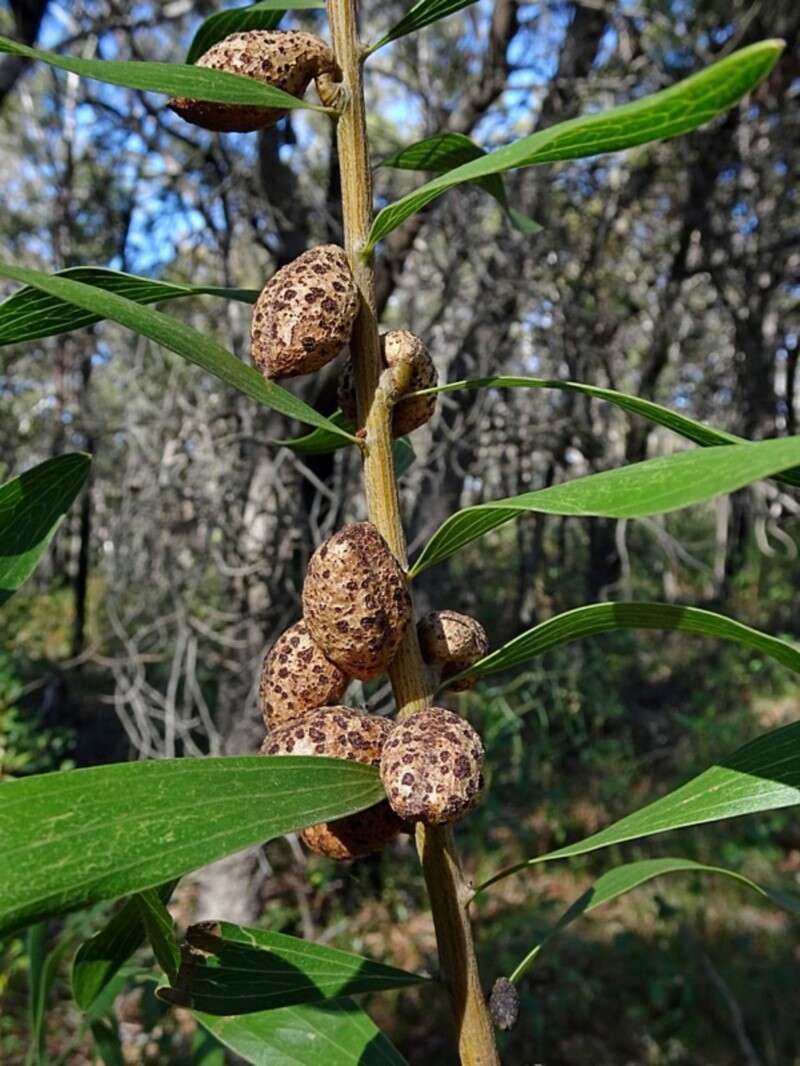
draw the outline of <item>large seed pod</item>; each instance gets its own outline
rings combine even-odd
[[[345,251],[337,245],[324,245],[309,250],[278,271],[264,287],[254,307],[251,325],[251,354],[254,363],[267,378],[287,378],[316,371],[332,360],[349,341],[359,305],[358,292]]]
[[[423,657],[428,664],[439,667],[441,679],[445,681],[471,666],[487,654],[489,645],[485,631],[478,621],[466,615],[450,610],[429,612],[418,622],[418,636]],[[466,676],[450,686],[453,691],[462,691],[472,687],[477,678]]]
[[[326,104],[331,99],[331,79],[340,75],[332,52],[323,41],[309,33],[294,31],[248,31],[230,35],[215,44],[194,63],[198,67],[247,76],[301,98],[312,79],[318,79],[318,91]],[[287,114],[285,109],[194,100],[182,97],[170,99],[168,106],[187,121],[209,130],[223,132],[250,132],[270,127]]]
[[[281,635],[264,659],[259,688],[261,712],[268,730],[277,729],[317,708],[336,704],[342,697],[349,683],[349,677],[324,655],[311,637],[304,622],[300,621]]]
[[[407,330],[393,330],[381,336],[381,346],[384,365],[396,369],[406,362],[410,367],[410,377],[404,391],[409,393],[433,387],[437,384],[438,375],[429,350],[422,340]],[[392,432],[394,437],[404,436],[423,425],[432,417],[436,402],[435,395],[424,397],[401,399],[395,404],[392,413]],[[352,363],[349,359],[341,370],[338,386],[338,402],[345,416],[351,421],[356,421],[356,402]]]
[[[309,633],[326,655],[351,677],[368,680],[386,671],[393,660],[412,615],[411,600],[402,571],[382,536],[371,523],[362,522],[346,526],[325,541],[312,556],[306,576],[303,592],[304,617]]]
[[[434,707],[420,711],[397,723],[384,747],[380,765],[381,775],[391,807],[401,819],[431,825],[445,824],[461,818],[476,802],[482,787],[483,745],[476,731],[460,716],[446,709]]]
[[[261,747],[261,753],[267,755],[316,755],[342,758],[378,767],[383,746],[394,725],[389,720],[340,706],[333,706],[310,713],[300,721],[281,728],[268,735]],[[385,800],[364,811],[305,829],[300,836],[312,851],[334,859],[353,859],[379,851],[400,831],[402,823]]]

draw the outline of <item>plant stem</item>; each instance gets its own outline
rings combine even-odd
[[[357,34],[357,0],[328,0],[327,6],[335,55],[341,69],[345,95],[338,123],[337,138],[341,178],[345,244],[362,301],[351,342],[358,420],[365,430],[364,481],[369,518],[378,529],[405,570],[408,560],[393,459],[391,430],[392,376],[383,372],[376,309],[372,260],[364,251],[373,215],[372,188],[362,76],[363,52]],[[467,908],[470,890],[459,865],[450,828],[417,828],[417,842],[433,914],[442,978],[451,1002],[462,1066],[500,1066],[492,1024],[481,988]],[[434,679],[423,662],[413,619],[390,671],[398,715],[404,717],[432,703]]]

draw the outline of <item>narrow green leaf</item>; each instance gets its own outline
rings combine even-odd
[[[476,0],[418,0],[402,19],[382,37],[367,49],[368,55],[388,43],[401,37],[412,33],[446,17],[476,2]]]
[[[769,74],[783,49],[784,41],[767,40],[740,50],[700,72],[663,91],[607,111],[579,117],[540,131],[445,173],[384,208],[375,217],[368,240],[367,252],[414,213],[455,185],[518,168],[567,160],[621,150],[648,142],[670,138],[702,126],[735,104]]]
[[[351,436],[355,431],[355,425],[346,418],[341,411],[338,410],[329,417],[329,421],[336,429],[349,435],[344,441],[341,432],[335,433],[323,428],[317,429],[296,438],[272,440],[268,443],[278,447],[286,447],[297,454],[305,455],[328,454],[353,442]]]
[[[432,136],[402,149],[382,162],[380,166],[398,169],[427,171],[437,173],[443,173],[488,154],[469,137],[460,133],[446,133]],[[532,219],[510,207],[504,182],[500,174],[491,174],[473,182],[494,198],[501,207],[512,225],[526,235],[532,235],[542,230],[541,226]]]
[[[8,345],[63,333],[97,323],[102,317],[31,287],[22,287],[0,304],[0,346]],[[194,295],[209,295],[254,304],[259,294],[257,290],[185,285],[154,280],[100,267],[82,266],[58,272],[53,276],[70,278],[115,293],[140,304],[159,303]]]
[[[174,96],[214,102],[287,109],[305,108],[323,112],[327,109],[304,101],[254,79],[240,75],[181,64],[132,61],[111,61],[74,58],[27,46],[0,35],[0,52],[42,61],[53,67],[73,73],[79,76],[122,87]]]
[[[211,921],[188,928],[179,971],[172,987],[159,988],[157,995],[169,1003],[215,1015],[233,1016],[357,994],[403,987],[425,982],[428,978],[374,962],[367,958],[270,931],[246,928],[231,923]]]
[[[219,11],[207,18],[198,29],[193,40],[186,58],[186,63],[190,64],[195,62],[216,43],[232,33],[271,30],[276,28],[288,9],[317,9],[326,7],[324,0],[261,0],[259,2],[236,8]]]
[[[148,889],[239,850],[298,829],[367,808],[384,796],[377,769],[361,764],[322,757],[271,756],[173,759],[105,766],[54,773],[0,783],[0,845],[4,859],[0,871],[0,934],[97,902]]]
[[[181,951],[175,936],[173,921],[157,889],[149,889],[137,894],[134,898],[147,938],[159,965],[171,982],[177,977],[181,956]]]
[[[323,428],[348,439],[354,439],[291,393],[270,381],[201,332],[160,312],[114,293],[60,276],[51,275],[15,266],[0,264],[0,276],[25,284],[101,317],[109,319],[153,340],[198,366],[260,403],[290,417],[310,425]]]
[[[29,962],[29,1007],[31,1040],[26,1061],[31,1066],[39,1066],[45,1057],[44,1053],[47,1031],[47,1003],[58,973],[63,957],[70,949],[72,942],[69,936],[63,935],[49,950],[47,946],[48,936],[48,923],[38,923],[29,930],[27,939]]]
[[[241,1016],[221,1017],[196,1012],[197,1019],[217,1039],[253,1066],[390,1066],[408,1066],[405,1060],[365,1013],[349,998],[312,1005],[301,1005]]]
[[[715,612],[693,607],[659,603],[635,603],[615,602],[588,605],[562,613],[531,628],[477,662],[466,670],[443,683],[442,688],[446,688],[463,676],[484,676],[514,667],[555,647],[601,633],[625,629],[644,629],[673,630],[731,641],[762,652],[800,674],[800,650],[789,643]]]
[[[800,804],[800,722],[796,722],[758,737],[674,791],[583,840],[502,870],[478,888],[478,893],[510,875],[537,863],[579,855],[617,844],[691,826]]]
[[[699,873],[725,876],[734,880],[794,914],[800,915],[800,897],[762,886],[737,872],[720,867],[702,864],[692,860],[677,858],[658,858],[638,861],[615,868],[605,873],[567,909],[552,929],[539,939],[511,975],[511,980],[516,983],[529,968],[545,944],[554,936],[580,917],[657,877],[672,873]]]
[[[122,966],[144,942],[146,934],[138,899],[135,895],[114,915],[101,930],[83,943],[76,954],[73,964],[71,981],[73,997],[82,1011],[87,1012]],[[178,881],[172,880],[154,890],[162,903],[167,903]]]
[[[581,394],[607,402],[619,408],[670,430],[683,437],[703,446],[751,443],[746,439],[724,431],[715,429],[654,402],[614,390],[575,382],[514,376],[493,376],[481,378],[467,379],[416,392],[415,397],[455,391],[488,388],[508,388],[553,390]],[[800,469],[782,472],[774,479],[800,488]]]
[[[90,1028],[95,1044],[95,1049],[105,1066],[126,1066],[124,1055],[119,1033],[118,1024],[115,1017],[111,1016],[107,1018],[97,1019],[91,1022]]]
[[[82,453],[71,453],[47,460],[0,486],[0,605],[6,602],[31,574],[44,554],[65,514],[80,492],[88,476],[91,460],[89,456]]]
[[[663,513],[701,503],[792,467],[800,461],[800,436],[739,445],[735,447],[711,447],[648,460],[491,503],[466,508],[447,519],[428,542],[409,573],[414,577],[431,565],[448,558],[465,546],[523,513],[534,512],[574,516],[596,516],[614,518],[634,518]]]
[[[402,477],[408,471],[415,461],[416,457],[413,447],[406,437],[397,439],[393,443],[393,453],[396,478]]]

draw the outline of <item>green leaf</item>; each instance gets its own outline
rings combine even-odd
[[[203,55],[216,43],[232,33],[271,30],[276,28],[288,9],[317,9],[326,7],[324,0],[262,0],[247,6],[219,11],[207,18],[198,29],[193,40],[186,58],[186,63],[192,64]]]
[[[659,514],[701,503],[792,467],[800,461],[800,436],[745,444],[693,450],[648,460],[491,503],[465,508],[447,519],[428,542],[410,572],[412,578],[431,565],[448,558],[465,546],[523,513],[534,512],[573,516],[594,516],[614,518],[633,518]]]
[[[572,923],[577,918],[657,877],[672,873],[698,873],[720,875],[733,879],[794,914],[800,915],[800,897],[767,888],[736,872],[724,868],[702,864],[692,860],[676,858],[659,858],[638,861],[618,867],[605,873],[565,911],[554,927],[541,937],[511,975],[511,980],[516,983],[529,968],[543,947],[552,937]]]
[[[128,900],[100,931],[83,943],[76,954],[73,964],[71,981],[73,997],[81,1010],[87,1011],[123,965],[145,940],[146,933],[137,895]],[[163,903],[168,902],[178,881],[172,880],[154,890]]]
[[[326,112],[326,108],[311,104],[249,77],[182,64],[130,61],[111,61],[74,58],[27,46],[0,35],[0,52],[42,61],[53,67],[73,73],[79,76],[122,87],[205,101],[287,109],[304,108]]]
[[[202,1011],[208,1014],[229,1016],[254,1013],[298,1004],[408,986],[428,981],[428,978],[374,962],[367,958],[278,933],[214,921],[201,923],[188,929],[179,972],[171,987],[158,989],[159,997],[172,1004]]]
[[[476,0],[418,0],[402,19],[382,37],[368,48],[366,54],[370,54],[386,44],[401,37],[412,33],[424,27],[442,19],[474,3]]]
[[[441,687],[446,688],[463,676],[480,677],[508,669],[537,656],[552,648],[601,633],[625,629],[646,629],[673,630],[728,640],[760,651],[800,674],[800,651],[791,644],[720,614],[703,609],[672,604],[615,602],[588,605],[562,613],[529,629],[460,673],[445,681]]]
[[[395,477],[400,478],[408,471],[415,461],[416,457],[413,447],[406,437],[394,440],[393,445],[393,453],[395,472]]]
[[[262,404],[301,422],[326,429],[348,439],[354,439],[304,402],[248,366],[206,335],[154,309],[140,305],[120,295],[61,276],[52,275],[0,263],[0,276],[25,284],[101,317],[109,319],[153,340]]]
[[[419,391],[411,395],[422,396],[455,391],[491,388],[545,389],[581,394],[607,402],[619,408],[670,430],[683,437],[703,446],[750,443],[747,439],[724,431],[715,429],[654,402],[614,390],[575,382],[514,376],[492,376],[482,378],[466,379]],[[800,469],[777,474],[774,479],[800,488]],[[335,447],[341,446],[337,440]]]
[[[181,957],[181,952],[174,933],[174,923],[157,889],[147,889],[134,897],[146,935],[158,963],[171,982],[177,977]]]
[[[195,1016],[212,1035],[253,1066],[390,1066],[408,1066],[405,1060],[365,1013],[351,999],[341,999],[317,1005],[302,1005],[242,1016],[218,1017],[197,1012]]]
[[[537,863],[579,855],[617,844],[691,826],[800,804],[800,722],[796,722],[758,737],[674,791],[583,840],[502,870],[475,890],[479,893],[501,879]]]
[[[118,1024],[115,1017],[109,1017],[91,1021],[90,1028],[95,1044],[95,1050],[105,1066],[126,1066],[124,1055],[119,1033]]]
[[[47,460],[0,486],[0,605],[4,604],[32,573],[49,545],[65,514],[80,492],[88,475],[91,461],[90,456],[82,453],[71,453]]]
[[[0,783],[0,837],[3,841],[3,862],[0,868],[0,935],[50,916],[153,887],[242,849],[301,828],[367,808],[385,796],[375,767],[322,757],[254,756],[170,759],[107,766],[53,773]]]
[[[97,323],[101,318],[74,305],[30,287],[23,287],[0,304],[0,346],[13,344],[63,333]],[[259,294],[257,290],[185,285],[154,280],[96,266],[82,266],[58,272],[53,276],[69,278],[113,292],[141,304],[158,303],[194,295],[209,295],[254,304]]]
[[[445,133],[430,137],[402,149],[378,165],[385,167],[409,170],[418,170],[442,173],[488,154],[469,137],[460,133]],[[474,182],[498,202],[512,225],[526,235],[532,235],[543,230],[539,224],[510,206],[502,177],[498,174],[491,174]]]
[[[455,185],[518,168],[568,160],[621,150],[648,142],[670,138],[702,126],[735,104],[770,73],[785,45],[781,40],[767,40],[740,50],[700,72],[663,91],[607,111],[581,117],[547,128],[445,173],[384,208],[376,215],[368,239],[367,252],[413,214]]]
[[[286,447],[297,454],[304,455],[328,454],[352,442],[352,436],[355,432],[355,425],[346,418],[341,411],[338,410],[328,418],[337,431],[335,432],[322,428],[292,439],[269,440],[270,444],[280,447]],[[346,442],[342,437],[342,431],[348,435]]]

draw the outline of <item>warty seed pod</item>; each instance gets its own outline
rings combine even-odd
[[[351,679],[326,657],[310,636],[302,619],[282,634],[265,657],[261,674],[259,691],[261,712],[268,730],[275,730],[321,707],[335,705],[342,697]]]
[[[325,104],[330,101],[332,78],[340,79],[340,72],[330,49],[323,41],[311,34],[297,31],[254,31],[232,34],[217,42],[194,63],[198,67],[247,76],[297,97],[302,97],[312,79],[317,79],[319,93]],[[170,99],[168,106],[187,121],[206,129],[221,132],[250,132],[270,127],[287,114],[286,109],[196,100],[181,97]]]
[[[409,393],[437,386],[438,375],[428,348],[420,338],[406,330],[393,330],[381,336],[381,346],[384,365],[396,369],[406,362],[410,368],[410,378],[403,391]],[[392,432],[394,437],[404,436],[429,421],[435,409],[436,396],[399,399],[392,410]],[[343,413],[351,421],[356,421],[356,402],[352,363],[349,359],[341,370],[338,386],[338,401]]]
[[[311,558],[303,589],[304,619],[309,632],[326,656],[351,677],[368,680],[386,671],[393,660],[412,615],[411,601],[403,573],[384,539],[372,523],[362,522],[346,526],[323,542]]]
[[[334,706],[311,712],[301,720],[274,731],[266,737],[260,750],[265,755],[305,755],[341,758],[378,767],[385,741],[392,730],[393,723],[386,719],[341,706]],[[300,836],[313,852],[335,859],[353,859],[382,850],[402,827],[402,823],[385,800],[364,811],[325,823],[307,827]]]
[[[477,732],[460,716],[446,709],[434,707],[417,712],[396,724],[384,746],[380,764],[381,777],[392,809],[404,821],[421,822],[426,825],[447,824],[465,815],[478,799],[482,787],[483,745]]]
[[[345,250],[336,245],[323,245],[309,250],[281,269],[266,283],[255,305],[251,322],[251,354],[254,363],[267,379],[292,377],[316,371],[332,360],[349,341],[359,306],[359,296]]]
[[[420,647],[424,660],[429,664],[440,668],[441,680],[445,681],[471,666],[488,653],[489,644],[485,631],[478,621],[466,615],[451,610],[431,611],[419,621],[417,630]],[[449,686],[454,691],[461,691],[471,688],[477,679],[468,676]]]

